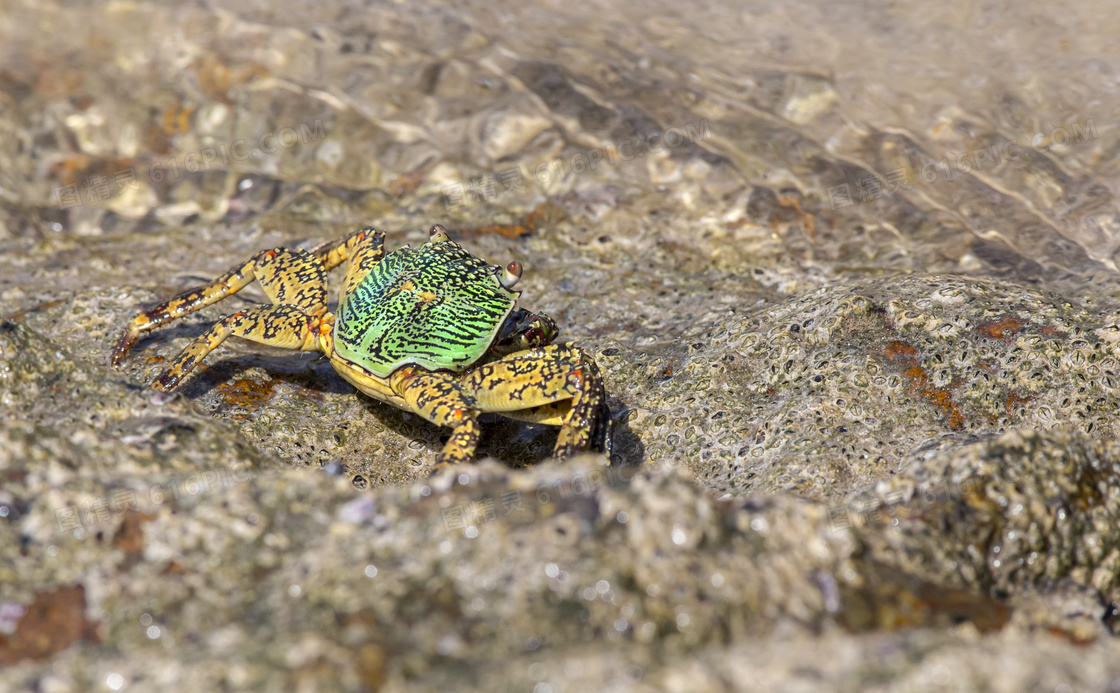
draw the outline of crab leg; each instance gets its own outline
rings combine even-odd
[[[118,366],[141,335],[235,294],[260,276],[258,272],[261,258],[268,253],[278,253],[284,249],[276,249],[259,254],[247,262],[231,269],[208,284],[188,290],[164,301],[138,314],[123,334],[110,355],[111,365]],[[379,248],[383,234],[366,227],[343,239],[327,242],[313,249],[310,254],[318,263],[321,271],[328,271],[349,259],[355,247],[365,238],[376,239],[375,245]]]
[[[327,311],[325,271],[315,256],[306,251],[279,248],[258,254],[243,274],[256,279],[274,304],[235,313],[224,318],[186,347],[169,365],[157,380],[157,387],[167,390],[174,388],[193,367],[232,334],[260,343],[292,349],[314,350],[319,348],[318,323]],[[215,287],[216,282],[203,289]]]
[[[566,344],[548,346],[514,354],[486,364],[462,376],[462,387],[481,411],[502,413],[511,418],[562,426],[552,456],[563,459],[590,447],[609,453],[610,437],[610,423],[603,383],[595,362],[576,346]]]
[[[312,351],[319,348],[317,325],[318,317],[310,315],[291,305],[272,305],[238,312],[224,318],[182,350],[158,377],[155,386],[159,389],[169,391],[178,385],[186,374],[231,335],[241,337],[258,343],[296,350]]]
[[[384,232],[378,231],[371,227],[365,227],[342,241],[327,242],[313,249],[311,253],[317,257],[327,271],[349,260],[345,278],[340,291],[340,301],[383,259]]]
[[[392,376],[391,388],[403,398],[409,409],[433,423],[454,428],[452,435],[437,458],[437,471],[448,465],[470,462],[473,458],[480,430],[477,418],[480,412],[500,412],[511,418],[560,426],[561,430],[553,451],[554,458],[563,459],[590,447],[610,454],[610,423],[602,381],[595,362],[573,345],[552,345],[512,355],[484,365],[460,377],[450,373],[426,371],[410,367],[402,369]]]
[[[454,375],[442,372],[433,372],[407,367],[394,374],[390,383],[393,390],[400,394],[412,411],[438,425],[453,427],[452,434],[437,458],[435,471],[454,464],[469,463],[472,459],[479,439],[480,427],[477,418],[479,412],[470,396],[462,389]]]
[[[327,272],[342,264],[352,257],[355,248],[364,240],[368,238],[380,248],[384,239],[384,233],[367,226],[343,238],[324,242],[308,251],[317,258]]]
[[[232,295],[252,282],[254,278],[253,271],[254,259],[241,266],[233,269],[206,285],[189,290],[166,300],[138,314],[123,334],[112,352],[110,360],[113,366],[118,366],[142,333],[148,332],[172,321]]]

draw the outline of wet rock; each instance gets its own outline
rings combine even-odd
[[[1118,690],[1118,589],[1115,134],[1103,124],[1117,104],[1101,46],[1111,46],[1105,12],[1031,7],[996,19],[942,12],[947,31],[931,31],[924,13],[853,5],[814,24],[815,3],[742,9],[622,2],[591,9],[493,3],[382,4],[358,14],[329,4],[209,7],[15,5],[0,18],[0,476],[0,691],[15,690],[821,690]],[[138,306],[204,282],[266,247],[307,247],[372,223],[389,232],[388,247],[423,242],[436,221],[482,258],[524,264],[522,305],[548,314],[600,363],[615,419],[614,459],[547,460],[556,429],[486,417],[478,465],[427,479],[447,431],[357,394],[320,358],[228,340],[170,396],[147,387],[170,358],[221,316],[266,299],[255,286],[144,338],[118,371],[107,367],[108,351]],[[1037,23],[1060,50],[1038,52]],[[1008,40],[991,43],[991,20]]]
[[[1012,283],[951,276],[915,275],[877,279],[823,289],[777,307],[727,318],[686,334],[676,348],[659,351],[658,358],[640,370],[650,386],[645,399],[634,402],[642,416],[633,422],[650,457],[684,459],[697,476],[717,492],[737,495],[751,491],[788,491],[819,498],[830,498],[899,472],[911,454],[941,438],[991,434],[1019,425],[1042,429],[1071,424],[1088,433],[1115,436],[1120,402],[1116,313],[1083,308],[1059,296]],[[605,372],[619,376],[628,369],[609,360]]]
[[[82,520],[87,533],[55,531],[51,495],[35,492],[33,458],[5,465],[12,505],[21,509],[21,523],[6,523],[4,547],[24,546],[4,559],[15,571],[2,598],[17,604],[31,597],[34,586],[65,578],[84,584],[103,633],[112,633],[117,646],[170,649],[179,657],[207,663],[212,682],[244,680],[255,687],[293,685],[304,678],[353,688],[361,681],[437,683],[444,674],[429,671],[427,662],[442,661],[441,670],[481,671],[513,657],[528,667],[588,642],[652,646],[678,662],[707,657],[703,653],[770,634],[829,633],[838,627],[856,631],[970,624],[978,632],[1006,630],[1012,610],[1002,600],[1029,606],[1044,576],[998,581],[961,565],[977,551],[962,534],[1015,523],[1023,512],[1015,505],[986,504],[965,493],[955,503],[983,507],[989,515],[976,518],[937,499],[910,498],[880,513],[901,518],[901,524],[864,517],[839,526],[834,507],[775,495],[720,502],[676,471],[604,467],[597,457],[517,471],[493,463],[449,472],[427,483],[357,494],[346,479],[298,468],[165,482],[163,495],[138,499],[145,516],[108,517],[101,525]],[[1080,435],[1012,434],[918,463],[910,478],[942,483],[966,473],[1029,468],[1038,454],[1058,455],[1087,444]],[[1085,627],[1101,615],[1100,587],[1083,582],[1098,562],[1093,554],[1054,549],[1036,562],[1053,566],[1045,576],[1065,579],[1066,618],[1082,619],[1078,637],[1102,635]],[[1102,520],[1039,532],[1050,540],[1094,546]],[[116,657],[110,667],[128,682],[144,682],[146,664]],[[1099,470],[1120,468],[1120,454],[1111,446],[1098,446],[1091,455]],[[710,674],[687,667],[654,674],[696,684]],[[614,656],[604,651],[583,661],[596,677],[615,677],[596,661]],[[87,646],[67,660],[71,668],[102,655]],[[1053,623],[1037,616],[1010,621],[1025,630]],[[65,569],[41,572],[46,557],[65,558]],[[916,559],[939,546],[944,553],[928,564]],[[950,517],[961,529],[934,536]],[[223,663],[233,647],[242,663]],[[976,589],[976,583],[999,583],[996,590]],[[938,571],[952,559],[956,571]],[[1085,456],[1070,463],[1092,466]]]

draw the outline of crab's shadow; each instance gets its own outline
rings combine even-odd
[[[534,465],[549,460],[560,430],[557,426],[521,422],[492,413],[480,415],[481,433],[475,459],[492,458],[508,466],[516,468]],[[415,440],[422,440],[434,456],[450,438],[451,430],[428,422],[417,416],[356,393],[363,401],[364,408],[396,434]],[[644,461],[645,448],[627,422],[629,409],[618,405],[618,401],[612,401],[611,465],[637,467]]]
[[[269,374],[268,384],[242,387],[239,391],[251,400],[257,387],[257,407],[264,407],[278,387],[285,384],[297,388],[310,399],[325,395],[349,395],[359,398],[364,409],[395,434],[414,441],[421,441],[435,456],[450,437],[450,429],[438,426],[409,413],[363,395],[339,376],[325,358],[253,345],[254,352],[232,355],[201,368],[179,388],[183,396],[195,400],[218,396],[218,390],[230,382],[252,382],[248,378],[238,379],[238,374],[252,368],[260,368]],[[476,459],[491,457],[511,467],[522,467],[539,463],[550,458],[560,429],[554,426],[521,422],[492,413],[480,416],[481,433]],[[645,455],[644,445],[628,424],[630,408],[614,398],[608,398],[612,422],[611,464],[615,466],[640,466]],[[173,328],[160,335],[169,340],[179,336]],[[244,406],[244,402],[227,402],[225,406]],[[153,347],[154,339],[143,347]]]
[[[286,385],[291,386],[312,400],[321,400],[323,395],[344,395],[357,392],[354,388],[336,375],[333,369],[326,360],[295,354],[288,356],[242,355],[228,357],[206,366],[202,372],[192,373],[190,378],[179,387],[179,391],[188,398],[197,399],[217,395],[216,391],[228,386],[235,386],[253,381],[245,372],[251,369],[259,369],[267,373],[269,381],[261,386],[263,398],[261,404],[271,399],[275,391]],[[228,406],[238,406],[231,402]]]

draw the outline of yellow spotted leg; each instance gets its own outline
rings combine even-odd
[[[326,270],[330,270],[348,260],[345,277],[340,290],[339,301],[343,300],[352,290],[383,258],[384,232],[377,231],[371,227],[366,227],[342,241],[327,242],[311,250]]]
[[[394,373],[390,380],[390,387],[403,398],[409,409],[433,423],[454,428],[452,434],[437,458],[433,474],[450,465],[466,463],[472,461],[481,430],[477,418],[479,413],[474,402],[461,386],[455,374],[405,367]]]
[[[293,306],[275,305],[241,311],[226,317],[216,323],[204,334],[193,341],[171,361],[171,365],[158,376],[155,386],[169,392],[206,356],[230,336],[238,336],[258,343],[296,350],[314,350],[318,348],[317,319]]]
[[[278,253],[284,250],[279,248],[259,254],[247,262],[233,268],[209,283],[181,293],[137,314],[112,351],[110,361],[113,366],[118,366],[141,335],[235,294],[260,276],[261,262],[269,253]],[[351,264],[351,271],[362,276],[381,258],[383,235],[370,227],[366,227],[342,239],[327,242],[309,251],[322,271],[328,271],[348,260],[357,248],[362,251],[362,262]]]
[[[279,248],[261,253],[254,259],[252,273],[274,304],[237,312],[222,319],[180,352],[157,379],[156,386],[170,391],[204,358],[230,336],[238,336],[258,343],[296,350],[317,350],[319,346],[318,320],[327,311],[325,271],[315,256],[306,251]]]
[[[452,427],[453,433],[437,458],[435,472],[448,466],[472,461],[479,438],[480,428],[477,419],[480,412],[499,412],[511,418],[562,427],[552,454],[558,459],[566,459],[582,449],[592,448],[610,454],[610,422],[605,400],[605,391],[596,363],[577,347],[567,345],[552,345],[516,353],[483,365],[463,375],[406,367],[393,374],[390,385],[413,412],[438,425]]]
[[[546,346],[516,353],[483,365],[461,376],[462,387],[483,412],[499,412],[513,419],[561,426],[553,454],[556,459],[564,459],[588,447],[610,454],[610,422],[602,379],[595,361],[573,344]]]

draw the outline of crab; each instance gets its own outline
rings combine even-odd
[[[384,233],[369,227],[312,249],[276,248],[262,252],[206,284],[164,300],[134,317],[111,354],[111,364],[117,368],[141,335],[230,296],[257,280],[272,303],[227,315],[184,348],[158,376],[152,387],[169,392],[229,336],[293,350],[322,352],[339,375],[364,394],[452,430],[436,461],[436,470],[473,460],[480,433],[479,415],[488,412],[523,421],[560,426],[552,456],[563,459],[587,448],[610,453],[610,419],[603,382],[594,359],[572,343],[553,344],[559,332],[553,319],[517,307],[520,292],[513,289],[524,272],[519,262],[491,266],[451,240],[443,226],[432,226],[429,241],[416,249],[406,246],[385,254]],[[326,272],[347,262],[336,313],[328,312]]]

